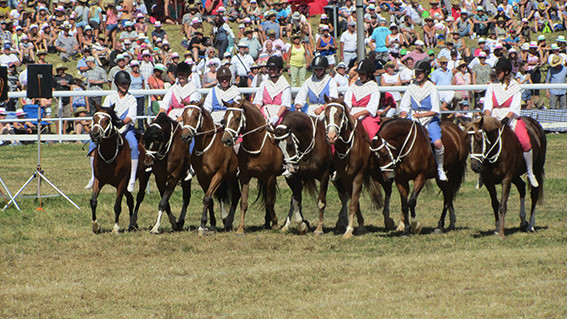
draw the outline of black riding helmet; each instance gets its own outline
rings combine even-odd
[[[186,62],[182,62],[178,64],[176,70],[175,75],[178,76],[179,74],[190,75],[192,72],[191,66],[187,63]]]
[[[121,70],[122,71],[117,72],[114,78],[114,83],[117,85],[123,84],[125,83],[130,84],[131,82],[131,77],[129,73]]]
[[[512,66],[511,62],[507,58],[503,57],[499,59],[498,60],[494,67],[495,70],[502,70],[506,72],[506,73],[510,73],[512,70]]]
[[[360,61],[356,70],[357,73],[373,74],[376,70],[376,66],[374,62],[370,59],[365,59],[361,61]]]
[[[327,58],[319,55],[314,58],[312,63],[311,65],[313,69],[326,69],[330,66],[329,65]]]
[[[429,61],[427,60],[420,60],[415,67],[415,70],[418,71],[424,72],[427,76],[428,75],[431,73],[431,65]]]
[[[275,67],[280,69],[284,69],[283,68],[284,63],[282,57],[274,55],[269,58],[266,64],[267,67]]]

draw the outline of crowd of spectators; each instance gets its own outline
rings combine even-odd
[[[216,71],[223,65],[230,65],[234,83],[240,87],[258,87],[267,76],[266,62],[273,54],[284,57],[292,86],[301,86],[308,75],[310,63],[316,55],[325,56],[329,63],[329,71],[341,88],[353,80],[352,69],[357,59],[357,24],[363,23],[366,51],[379,67],[376,80],[380,86],[407,85],[412,81],[414,65],[421,59],[431,59],[434,69],[430,80],[439,85],[485,84],[491,81],[492,67],[499,57],[506,56],[512,61],[513,71],[519,83],[565,83],[567,53],[564,33],[566,12],[565,1],[509,0],[479,0],[418,2],[414,0],[365,0],[363,21],[357,21],[354,2],[350,0],[332,3],[337,6],[337,22],[326,14],[311,16],[308,5],[274,1],[242,0],[206,0],[203,4],[166,1],[147,6],[144,2],[125,0],[31,0],[24,2],[0,0],[0,39],[3,51],[0,57],[0,64],[8,67],[8,81],[11,92],[26,88],[26,66],[31,63],[42,64],[57,59],[54,76],[54,89],[72,91],[114,89],[113,78],[118,71],[126,69],[132,76],[132,89],[164,89],[175,83],[175,69],[180,60],[192,65],[191,81],[199,88],[207,88],[217,85]],[[526,108],[541,107],[565,108],[565,89],[544,91],[545,97],[537,90],[525,90],[523,99]],[[444,109],[481,107],[483,92],[456,91],[442,91],[440,98]],[[102,103],[102,97],[62,98],[63,117],[92,114],[94,108]],[[12,99],[2,105],[5,111],[14,111],[28,104],[39,105],[48,117],[59,101],[48,99],[23,99]],[[150,114],[159,108],[162,95],[152,95],[150,104],[143,96],[137,96],[139,115]],[[88,124],[76,125],[77,120],[64,123],[63,132],[84,132]],[[394,104],[401,100],[401,93],[392,93],[391,98]],[[2,132],[15,131],[2,125]]]

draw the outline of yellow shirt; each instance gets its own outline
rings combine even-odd
[[[307,64],[306,57],[306,51],[304,45],[300,45],[300,48],[296,48],[292,43],[290,54],[290,66],[299,67],[307,66],[305,65]]]

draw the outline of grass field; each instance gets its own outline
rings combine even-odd
[[[362,199],[362,207],[369,233],[346,241],[332,232],[339,205],[335,189],[330,189],[325,234],[319,237],[282,234],[278,231],[262,230],[263,214],[257,204],[249,209],[247,235],[239,237],[232,233],[218,233],[200,239],[194,230],[199,225],[202,192],[195,183],[185,232],[172,233],[167,218],[162,221],[162,235],[150,235],[149,230],[156,218],[158,199],[155,185],[143,204],[139,223],[143,231],[113,235],[109,233],[113,224],[113,188],[105,188],[99,199],[99,220],[105,233],[94,236],[90,226],[89,192],[82,189],[89,177],[88,162],[78,144],[43,146],[43,166],[46,176],[82,207],[79,212],[61,197],[45,199],[43,212],[36,210],[37,202],[28,198],[18,199],[23,211],[12,208],[0,213],[0,317],[33,317],[168,318],[189,317],[282,318],[295,317],[318,318],[463,318],[495,317],[546,318],[565,318],[567,314],[567,219],[565,214],[567,181],[566,135],[548,135],[549,141],[545,204],[538,211],[536,234],[519,232],[517,191],[513,190],[509,207],[507,240],[500,240],[493,236],[494,222],[486,190],[474,191],[475,175],[470,172],[456,202],[458,230],[440,235],[432,234],[440,213],[442,201],[436,189],[421,194],[418,203],[418,216],[425,227],[423,234],[404,237],[384,231],[381,215],[371,209],[367,198]],[[36,145],[0,148],[0,175],[12,192],[16,191],[34,171],[36,163]],[[276,211],[281,222],[287,210],[290,193],[282,177]],[[316,206],[310,198],[303,206],[312,225],[317,221]],[[397,220],[400,208],[396,191],[391,209]],[[178,216],[181,199],[178,190],[171,202]],[[128,220],[125,201],[120,226],[126,228]],[[24,193],[33,194],[37,185],[35,179]],[[42,189],[45,194],[55,194],[45,183]]]

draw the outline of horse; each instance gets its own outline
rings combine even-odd
[[[365,185],[370,195],[373,205],[378,208],[383,205],[383,216],[386,229],[391,229],[395,228],[394,221],[390,218],[389,205],[391,194],[392,182],[383,179],[370,151],[370,140],[360,120],[353,118],[345,105],[342,97],[336,99],[325,97],[327,104],[324,114],[327,141],[335,147],[333,158],[333,165],[336,170],[338,178],[350,197],[348,223],[343,238],[351,238],[354,230],[353,225],[354,216],[357,215],[360,233],[365,232],[364,221],[360,209],[359,201],[363,185]],[[383,200],[379,185],[383,186],[386,196]]]
[[[196,174],[198,181],[204,192],[201,224],[198,230],[199,237],[206,234],[207,210],[210,214],[210,223],[212,232],[216,231],[216,220],[214,214],[214,204],[212,196],[215,195],[221,201],[222,217],[225,231],[232,231],[234,215],[240,196],[240,189],[237,176],[238,166],[238,159],[232,147],[226,147],[221,140],[222,127],[215,124],[210,113],[202,107],[202,103],[197,104],[185,106],[182,116],[183,121],[181,139],[186,143],[190,143],[194,138],[195,144],[192,154],[191,162]],[[230,203],[230,209],[226,215],[224,205]]]
[[[491,116],[482,116],[466,125],[466,130],[471,139],[471,167],[473,171],[479,174],[491,197],[491,202],[495,218],[496,234],[502,238],[505,238],[505,217],[507,210],[507,204],[511,183],[515,184],[520,196],[520,229],[524,231],[535,232],[535,206],[543,200],[544,190],[543,186],[544,180],[544,169],[547,147],[547,140],[542,126],[535,120],[529,117],[521,117],[527,128],[533,151],[533,166],[534,174],[539,184],[538,188],[531,187],[531,214],[529,222],[526,221],[525,204],[526,191],[524,182],[521,177],[526,171],[526,165],[522,153],[522,149],[518,139],[510,127],[506,125],[502,126],[500,122]],[[502,192],[500,202],[498,199],[495,185],[502,184]]]
[[[276,179],[283,171],[283,156],[270,131],[270,125],[263,116],[259,109],[245,99],[241,99],[239,103],[224,103],[227,107],[223,121],[226,125],[221,141],[227,146],[233,146],[238,138],[242,137],[238,153],[239,180],[241,185],[241,217],[237,231],[239,235],[244,234],[245,216],[248,206],[249,185],[251,177],[258,178],[259,198],[264,202],[266,214],[264,227],[268,229],[278,229],[278,219],[274,210],[277,186]]]
[[[302,213],[302,192],[304,185],[311,194],[316,194],[315,180],[319,180],[320,184],[318,195],[319,222],[313,234],[318,235],[323,234],[324,212],[326,205],[326,194],[332,168],[332,154],[331,149],[325,140],[325,130],[323,122],[302,112],[287,112],[275,130],[275,139],[279,141],[278,145],[282,151],[285,161],[293,175],[285,179],[292,190],[290,209],[282,230],[284,232],[288,231],[293,221],[300,234],[305,234],[308,229],[308,225],[304,220]]]
[[[117,234],[120,230],[119,223],[119,216],[121,212],[121,208],[122,196],[126,196],[130,217],[129,230],[136,230],[139,228],[137,222],[137,210],[134,212],[134,202],[132,194],[126,190],[131,170],[130,148],[128,147],[127,142],[120,134],[117,128],[121,121],[116,114],[113,106],[109,108],[97,108],[94,115],[90,134],[90,138],[97,146],[95,150],[94,161],[94,171],[95,179],[92,190],[92,196],[90,202],[92,214],[92,229],[94,233],[99,233],[101,230],[96,217],[97,199],[102,187],[107,184],[114,186],[117,191],[114,207],[115,219],[115,223],[112,232]],[[143,167],[140,162],[137,169],[137,176],[139,180],[139,195],[146,188],[148,180],[143,173]],[[138,144],[140,155],[144,155],[145,151],[142,145]],[[138,198],[136,205],[138,206],[142,199]]]
[[[447,173],[448,181],[439,181],[437,165],[428,134],[422,125],[409,119],[393,119],[384,123],[372,141],[372,150],[378,160],[381,169],[386,179],[394,179],[400,194],[402,207],[402,220],[397,230],[409,233],[410,229],[417,233],[423,228],[416,218],[415,208],[417,204],[417,197],[428,179],[435,178],[444,198],[443,210],[435,232],[440,233],[444,231],[446,215],[449,211],[450,219],[448,230],[455,230],[456,217],[453,202],[464,179],[467,159],[469,152],[469,148],[466,142],[466,133],[457,125],[448,121],[441,121],[442,141],[445,148],[444,168]],[[410,189],[409,180],[414,182],[411,195],[408,199]],[[411,219],[407,216],[411,210]]]
[[[189,146],[181,140],[181,125],[176,121],[172,119],[164,113],[160,113],[152,122],[146,130],[143,137],[143,141],[146,151],[143,163],[146,168],[146,172],[153,172],[161,198],[158,207],[158,214],[156,222],[150,232],[153,234],[159,234],[159,228],[164,210],[167,214],[170,222],[174,231],[181,231],[184,225],[186,212],[191,196],[191,182],[183,180],[190,164],[190,157]],[[181,212],[178,221],[171,211],[169,200],[177,184],[181,180],[182,193],[183,200]],[[141,192],[142,198],[145,194]]]

